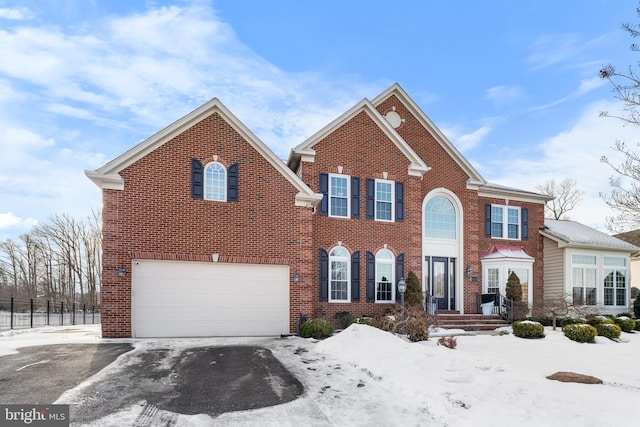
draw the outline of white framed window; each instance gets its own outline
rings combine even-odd
[[[487,268],[487,293],[495,294],[500,292],[500,268]]]
[[[498,292],[502,295],[506,295],[506,284],[511,273],[515,272],[520,282],[522,290],[522,301],[530,305],[533,305],[532,279],[533,281],[533,260],[524,260],[513,258],[504,258],[506,259],[488,260],[482,260],[483,270],[483,286],[482,284],[483,293],[494,293]]]
[[[209,200],[222,201],[226,201],[227,177],[227,172],[225,167],[221,163],[213,162],[206,165],[205,170],[204,195],[204,199]]]
[[[604,306],[628,306],[627,295],[627,262],[625,258],[603,256],[603,263],[604,285]]]
[[[375,179],[375,219],[381,221],[385,221],[394,222],[394,202],[395,198],[394,191],[394,182],[392,181]]]
[[[329,302],[350,302],[350,254],[343,246],[338,246],[329,251]]]
[[[597,258],[593,255],[587,255],[573,254],[571,258],[572,262],[571,268],[572,276],[571,280],[572,284],[572,296],[574,305],[597,305]]]
[[[456,221],[457,215],[453,204],[450,199],[442,195],[436,195],[427,202],[424,209],[424,225],[425,237],[452,240],[456,240]]]
[[[395,302],[395,279],[394,275],[395,269],[394,257],[392,252],[387,249],[381,249],[376,253],[375,258],[376,287],[375,298],[375,302]]]
[[[329,216],[334,217],[339,217],[350,218],[350,176],[346,175],[329,174]]]
[[[491,205],[491,237],[498,238],[516,240],[521,239],[521,216],[520,207],[515,206],[497,205]]]

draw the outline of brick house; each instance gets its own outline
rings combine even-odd
[[[421,280],[424,291],[435,297],[439,309],[476,313],[478,293],[504,291],[507,275],[515,270],[523,283],[525,300],[532,306],[543,298],[543,244],[538,229],[544,226],[544,195],[487,183],[402,89],[396,83],[373,100],[364,99],[293,150],[284,163],[215,98],[97,170],[85,172],[103,191],[103,337],[242,335],[272,335],[295,331],[299,316],[324,316],[332,320],[336,312],[349,311],[353,316],[382,314],[397,302],[397,281],[413,270]]]

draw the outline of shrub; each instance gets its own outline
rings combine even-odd
[[[563,327],[563,332],[566,337],[574,341],[582,343],[586,342],[590,343],[594,342],[597,332],[596,328],[590,325],[586,324],[570,324]]]
[[[423,319],[418,319],[412,318],[407,321],[405,325],[405,332],[410,341],[415,342],[421,341],[425,341],[429,339],[428,331],[429,323]]]
[[[306,338],[312,337],[313,338],[319,339],[328,337],[332,335],[334,331],[334,327],[332,323],[328,320],[324,318],[315,318],[306,321],[302,324],[300,333],[301,337]]]
[[[511,299],[515,301],[522,301],[522,287],[519,278],[515,272],[513,272],[509,275],[506,287],[506,298]]]
[[[615,323],[620,327],[623,332],[629,333],[633,331],[636,327],[637,322],[633,319],[629,317],[625,316],[619,316],[614,319]]]
[[[606,323],[603,323],[596,326],[597,332],[599,336],[605,337],[613,340],[619,338],[621,333],[621,329],[618,325]]]
[[[634,302],[633,311],[634,311],[634,315],[636,319],[640,319],[640,297],[637,297]]]
[[[341,328],[344,329],[348,327],[354,321],[354,317],[347,311],[342,311],[335,313],[334,317],[336,318]]]
[[[445,337],[446,336],[441,336],[438,340],[437,344],[446,347],[450,349],[455,349],[457,345],[457,340],[455,336]]]
[[[611,318],[604,316],[589,316],[587,319],[587,323],[592,326],[597,327],[598,325],[605,324],[614,324],[615,322]]]
[[[543,325],[538,322],[530,321],[521,321],[512,323],[513,331],[514,335],[521,338],[544,338],[544,329]]]
[[[587,322],[585,318],[577,318],[567,317],[562,319],[560,323],[562,327],[573,324],[583,324]]]
[[[384,331],[395,333],[399,322],[397,322],[395,317],[390,315],[383,315],[383,316],[372,319],[369,326],[375,327]]]
[[[407,306],[413,306],[420,305],[422,308],[423,299],[422,288],[419,280],[416,274],[412,271],[410,271],[407,276],[406,283],[405,302]]]

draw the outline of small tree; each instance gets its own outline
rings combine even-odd
[[[523,319],[527,316],[528,308],[527,303],[522,301],[522,296],[523,296],[521,283],[519,278],[515,272],[513,272],[509,275],[506,287],[506,298],[513,300],[513,320],[519,320]]]
[[[405,294],[405,302],[408,306],[412,306],[421,305],[423,302],[423,297],[422,290],[419,279],[416,274],[412,271],[410,271],[407,276],[406,283],[407,286]]]
[[[634,315],[636,319],[640,319],[640,297],[637,297],[634,302]]]
[[[508,279],[506,286],[506,297],[515,301],[522,301],[522,288],[521,283],[519,278],[515,272],[511,272]]]
[[[635,287],[631,287],[631,299],[638,299],[640,296],[640,289],[634,286]]]

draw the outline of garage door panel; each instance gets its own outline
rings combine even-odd
[[[185,262],[145,260],[136,260],[132,267],[132,313],[133,335],[139,337],[184,336],[239,336],[277,335],[289,331],[289,266]]]

